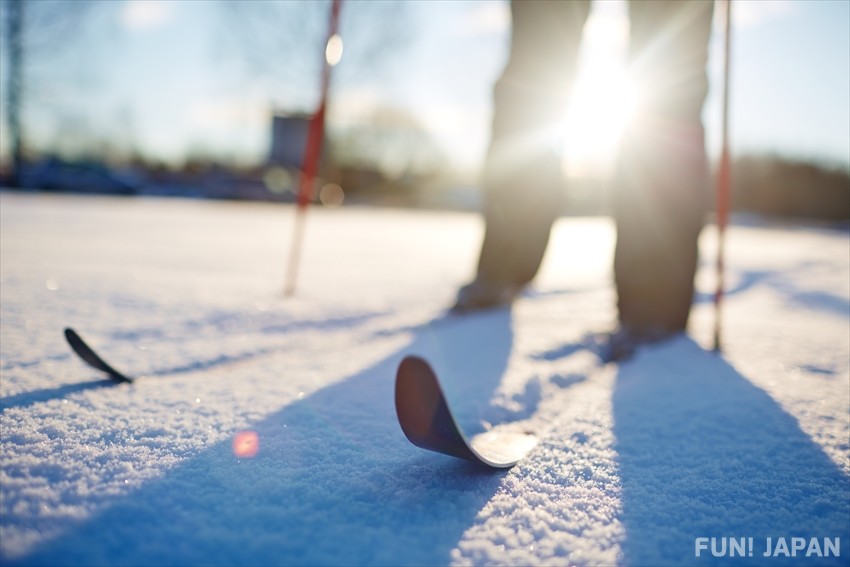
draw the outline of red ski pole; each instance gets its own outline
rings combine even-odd
[[[291,245],[284,289],[285,295],[291,296],[295,290],[308,206],[313,199],[315,178],[317,173],[324,135],[324,125],[331,71],[332,67],[338,63],[341,52],[341,41],[338,35],[338,22],[342,0],[332,0],[330,21],[322,69],[319,106],[310,121],[306,143],[298,194],[293,236]]]
[[[731,0],[726,0],[725,5],[724,38],[724,86],[722,104],[722,145],[717,178],[716,213],[716,219],[718,243],[716,262],[716,273],[717,285],[714,297],[715,320],[714,331],[714,351],[721,351],[721,310],[725,284],[725,238],[730,206],[730,189],[731,169],[728,139],[729,73],[731,22]]]

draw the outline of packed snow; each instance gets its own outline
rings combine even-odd
[[[515,306],[460,318],[445,316],[457,288],[471,277],[483,230],[474,214],[343,207],[310,210],[297,294],[285,299],[282,289],[295,209],[280,205],[2,193],[0,197],[0,373],[0,558],[4,565],[311,565],[519,565],[850,564],[850,231],[840,228],[738,218],[728,233],[728,292],[722,313],[724,354],[712,353],[715,230],[706,228],[691,334],[641,351],[627,363],[603,365],[586,346],[616,318],[610,272],[615,228],[604,218],[563,218],[556,224],[541,274]],[[431,360],[467,433],[498,427],[534,431],[540,441],[527,458],[508,471],[494,471],[412,446],[398,427],[392,400],[396,366],[407,353]],[[137,378],[133,384],[115,384],[71,354],[61,331],[72,326],[113,366]]]

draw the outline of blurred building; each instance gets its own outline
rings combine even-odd
[[[300,169],[303,161],[311,117],[305,114],[276,114],[272,118],[271,146],[267,164],[286,168]]]

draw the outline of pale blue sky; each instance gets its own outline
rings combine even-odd
[[[762,16],[741,14],[740,32],[733,36],[732,91],[730,127],[735,147],[741,150],[757,151],[762,150],[783,152],[850,163],[850,1],[835,0],[822,2],[776,2],[772,8],[763,8]],[[759,9],[759,2],[747,7],[751,10]]]
[[[275,108],[307,109],[314,99],[318,77],[294,83],[248,72],[219,2],[106,2],[93,12],[83,37],[74,37],[63,56],[45,55],[48,80],[28,98],[26,118],[33,144],[72,148],[81,134],[88,133],[117,144],[134,144],[145,153],[167,161],[179,161],[194,150],[256,162],[267,153],[270,113]],[[850,167],[850,2],[844,0],[771,2],[735,2],[730,117],[732,149],[736,153],[772,153],[807,158]],[[363,80],[349,73],[333,90],[331,125],[341,126],[362,119],[374,105],[388,104],[410,110],[458,165],[473,171],[480,161],[489,135],[490,90],[507,55],[509,16],[507,4],[500,1],[473,2],[409,2],[404,21],[375,23],[375,27],[403,25],[409,40],[386,48],[398,51],[394,57],[404,61]],[[596,4],[586,34],[585,68],[614,68],[625,43],[626,7],[620,1]],[[715,26],[710,67],[712,90],[704,114],[712,154],[719,144],[720,26]],[[365,9],[362,2],[350,0],[343,7],[343,30],[355,11]],[[603,152],[607,144],[601,141],[587,152]],[[343,74],[348,52],[337,72]],[[320,57],[306,51],[298,57]]]

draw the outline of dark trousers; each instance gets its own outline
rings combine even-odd
[[[700,114],[708,88],[705,70],[713,10],[712,1],[631,1],[630,5],[630,69],[639,82],[641,95],[638,113],[623,137],[614,195],[614,213],[618,233],[614,266],[620,324],[639,330],[679,331],[685,328],[693,295],[693,282],[697,259],[697,243],[708,201],[708,172]],[[564,98],[574,74],[582,30],[589,11],[589,1],[514,1],[512,5],[512,41],[509,61],[493,92],[495,106],[492,137],[484,173],[486,233],[478,264],[478,280],[520,285],[530,282],[540,266],[552,224],[561,211],[562,180],[559,157],[551,145],[552,135],[566,107]]]

